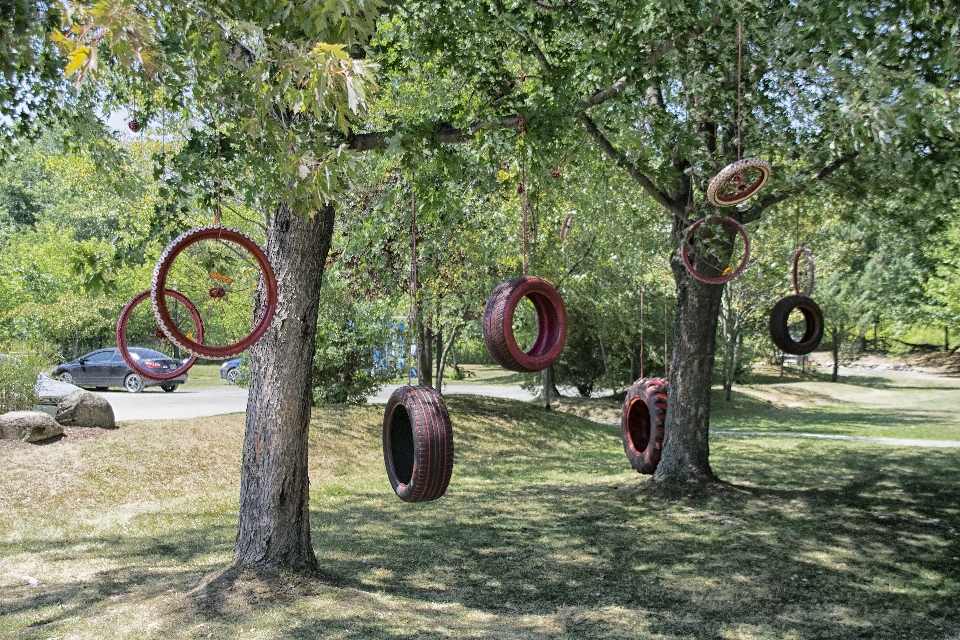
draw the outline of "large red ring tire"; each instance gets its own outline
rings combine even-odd
[[[556,361],[563,349],[567,333],[567,317],[565,306],[559,293],[547,280],[533,276],[521,276],[503,282],[496,287],[486,302],[483,318],[483,331],[485,343],[489,353],[496,362],[506,369],[521,372],[537,372],[545,369]],[[526,352],[522,351],[516,341],[512,327],[514,314],[517,306],[524,297],[528,297],[536,309],[538,332],[534,345]]]
[[[709,202],[718,207],[727,207],[736,205],[749,199],[761,190],[769,180],[772,171],[771,166],[768,162],[760,158],[744,158],[725,167],[709,183],[706,196]],[[748,185],[744,186],[732,194],[726,195],[722,193],[725,186],[738,179],[745,170],[754,169],[758,171],[759,177]]]
[[[624,450],[632,468],[643,474],[654,474],[661,457],[668,397],[668,380],[661,378],[643,378],[634,383],[628,390],[622,409],[621,432]]]
[[[770,314],[769,327],[772,340],[776,346],[786,353],[796,355],[805,355],[815,350],[819,345],[822,339],[824,331],[824,321],[822,312],[818,305],[811,299],[805,296],[795,295],[783,298],[776,303]],[[794,340],[790,335],[788,329],[788,319],[791,312],[796,309],[800,310],[805,320],[805,332],[799,341]]]
[[[116,338],[118,349],[124,361],[134,372],[143,377],[155,380],[170,380],[180,376],[191,368],[198,358],[194,355],[184,361],[182,366],[172,371],[160,374],[149,371],[140,366],[130,354],[126,337],[126,327],[133,310],[151,296],[151,291],[147,290],[139,294],[129,301],[122,311],[119,318],[116,331]],[[193,318],[197,331],[197,340],[203,342],[203,323],[195,307],[189,299],[176,291],[167,289],[163,295],[177,299],[187,310]]]
[[[397,496],[405,502],[425,502],[439,499],[446,490],[452,474],[454,455],[452,426],[447,408],[441,396],[432,388],[421,385],[406,385],[395,390],[386,404],[383,425],[383,451],[388,478]]]
[[[746,231],[742,225],[732,218],[720,216],[707,216],[696,221],[689,227],[681,243],[681,256],[684,264],[689,273],[696,279],[709,284],[722,284],[735,278],[741,274],[748,265],[750,256],[750,242]],[[704,275],[696,270],[689,254],[689,242],[698,228],[708,221],[717,221],[732,226],[743,239],[744,243],[744,253],[740,264],[728,274],[714,277]]]
[[[174,240],[162,253],[154,269],[151,287],[151,298],[155,315],[161,328],[171,341],[191,354],[212,359],[223,359],[236,356],[255,344],[268,329],[276,312],[277,300],[277,282],[271,263],[262,248],[244,233],[215,225],[196,228],[186,232]],[[172,319],[164,297],[157,295],[157,291],[166,290],[166,280],[171,267],[178,256],[190,245],[206,239],[220,239],[238,244],[256,261],[263,278],[263,304],[260,316],[246,337],[232,344],[224,345],[204,345],[191,339],[177,329]]]
[[[794,291],[796,295],[801,295],[806,297],[810,297],[813,291],[815,278],[815,264],[812,252],[808,247],[800,247],[797,251],[793,260],[792,275]],[[806,290],[802,295],[800,291],[798,275],[800,256],[806,253],[808,265],[808,281]]]

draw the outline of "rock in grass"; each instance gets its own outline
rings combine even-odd
[[[0,415],[0,438],[18,440],[26,442],[33,442],[50,438],[62,434],[63,430],[53,417],[46,413],[37,411],[16,411]]]
[[[58,404],[56,421],[65,426],[92,427],[111,429],[116,427],[114,410],[107,400],[96,394],[83,390],[77,390],[62,399]]]

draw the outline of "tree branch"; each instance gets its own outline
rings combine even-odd
[[[657,202],[677,216],[683,216],[683,208],[655,185],[623,152],[615,148],[597,127],[591,118],[586,113],[580,112],[579,117],[584,127],[593,138],[598,147],[617,165],[626,170],[632,178],[646,190]]]
[[[759,203],[743,212],[740,217],[740,222],[744,224],[758,220],[763,211],[796,195],[803,193],[809,187],[806,183],[795,188],[768,195],[760,199]],[[860,153],[855,151],[839,157],[824,167],[814,176],[813,180],[823,180],[857,157]]]

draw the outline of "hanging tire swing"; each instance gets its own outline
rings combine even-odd
[[[642,378],[634,383],[628,390],[622,409],[621,432],[624,450],[632,468],[643,474],[654,474],[661,457],[668,397],[668,380],[661,378]]]
[[[722,284],[739,276],[748,265],[750,256],[750,242],[746,231],[742,225],[731,217],[719,216],[708,216],[694,222],[687,230],[681,243],[681,255],[683,263],[690,274],[696,279],[709,284]],[[697,230],[708,221],[714,223],[720,223],[733,227],[738,235],[742,237],[744,244],[743,256],[738,266],[727,273],[727,269],[719,276],[709,276],[698,271],[693,264],[693,259],[690,255],[690,243]]]
[[[716,207],[727,207],[734,206],[747,200],[757,194],[769,181],[771,174],[771,165],[766,161],[760,158],[744,158],[729,165],[719,172],[709,183],[707,191],[707,200]]]
[[[193,355],[214,359],[223,359],[238,355],[258,341],[270,326],[277,307],[277,282],[271,263],[262,248],[244,233],[215,224],[190,230],[177,238],[162,252],[154,270],[151,289],[151,299],[158,324],[171,341]],[[157,293],[168,289],[175,289],[191,298],[205,322],[208,344],[202,344],[181,331],[172,317],[165,297]]]
[[[544,370],[556,361],[563,349],[567,333],[567,316],[565,306],[559,293],[550,282],[535,276],[520,276],[503,282],[495,288],[486,303],[483,316],[483,335],[488,352],[497,363],[506,369],[519,372],[535,372]],[[526,297],[534,305],[537,319],[537,336],[531,348],[525,352],[518,344],[513,331],[513,320],[517,305]]]
[[[452,426],[447,408],[441,396],[432,388],[422,385],[406,385],[395,390],[387,402],[383,424],[383,452],[388,479],[396,495],[405,502],[425,502],[439,499],[445,492],[452,474],[454,455]]]
[[[792,274],[795,294],[779,300],[771,311],[769,322],[770,336],[775,345],[785,353],[793,355],[805,355],[815,350],[822,340],[824,329],[824,321],[822,312],[816,302],[809,297],[812,292],[814,280],[814,264],[811,250],[802,246],[797,252],[794,259]],[[808,262],[808,279],[806,295],[800,294],[798,271],[799,261],[802,254],[806,254]],[[796,340],[790,331],[790,314],[795,311],[799,311],[803,317],[804,327],[802,335]]]
[[[148,328],[155,343],[145,345],[174,359],[175,354],[168,354],[165,347],[172,344],[156,323],[155,318],[148,308],[144,313],[140,311],[140,306],[150,298],[151,292],[147,290],[139,294],[129,301],[122,311],[117,324],[116,339],[119,352],[125,363],[135,372],[142,377],[155,380],[172,380],[187,372],[198,358],[193,355],[183,361],[182,365],[172,370],[164,371],[148,369],[141,365],[129,350],[127,336],[130,329],[139,326],[141,330]],[[175,313],[177,328],[199,342],[203,342],[203,323],[197,310],[190,300],[177,291],[166,289],[163,296],[171,298],[183,305],[187,313]],[[143,344],[142,339],[137,342]]]

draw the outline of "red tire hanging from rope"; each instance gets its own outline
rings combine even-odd
[[[541,278],[533,276],[521,276],[503,282],[496,287],[486,302],[483,318],[483,334],[488,351],[493,359],[505,369],[520,372],[535,372],[544,370],[556,361],[563,349],[567,333],[567,314],[561,296],[551,283]],[[533,345],[526,353],[519,347],[513,332],[513,318],[518,305],[525,296],[533,303],[537,317],[537,335]]]
[[[708,216],[694,222],[688,229],[681,243],[681,255],[683,263],[690,274],[696,279],[709,284],[722,284],[731,280],[740,275],[749,263],[750,253],[750,244],[748,235],[742,225],[732,218],[719,216]],[[744,252],[740,264],[733,270],[716,277],[708,276],[697,271],[690,256],[690,242],[697,230],[707,221],[716,222],[732,226],[743,239],[744,243]]]
[[[148,323],[152,334],[151,338],[158,344],[147,346],[161,352],[163,343],[171,344],[162,331],[156,324],[154,316],[149,309],[141,315],[149,318],[134,316],[141,304],[150,298],[151,292],[147,290],[139,294],[129,301],[120,314],[116,331],[116,339],[119,352],[126,363],[133,371],[145,378],[162,381],[175,379],[190,369],[197,359],[194,355],[184,361],[180,367],[163,372],[145,369],[132,355],[129,350],[127,337],[132,325],[140,325],[143,330]],[[179,329],[195,336],[197,342],[203,342],[203,323],[195,306],[183,295],[176,291],[168,289],[163,294],[182,304],[187,312],[178,322]],[[174,354],[164,354],[173,359]]]
[[[238,355],[258,341],[270,326],[277,307],[277,282],[271,263],[262,248],[244,233],[216,225],[191,230],[176,238],[162,253],[154,270],[151,289],[151,299],[158,324],[171,341],[194,355],[214,359],[223,359]],[[189,296],[204,319],[208,344],[202,344],[180,331],[171,315],[165,297],[157,293],[168,289],[175,289]]]
[[[432,388],[421,385],[406,385],[394,391],[386,405],[383,424],[383,451],[388,478],[397,496],[405,502],[425,502],[438,499],[444,494],[451,478],[454,459],[453,433],[448,410],[441,396]]]
[[[628,391],[622,408],[621,429],[622,440],[625,452],[632,468],[643,474],[654,474],[661,457],[668,397],[668,380],[661,378],[643,378],[634,383]]]
[[[793,285],[795,294],[810,297],[813,291],[815,278],[815,264],[812,252],[808,247],[803,246],[798,249],[793,262],[792,273]],[[806,254],[808,266],[807,279],[807,287],[805,292],[801,294],[799,286],[799,262],[802,254]]]

